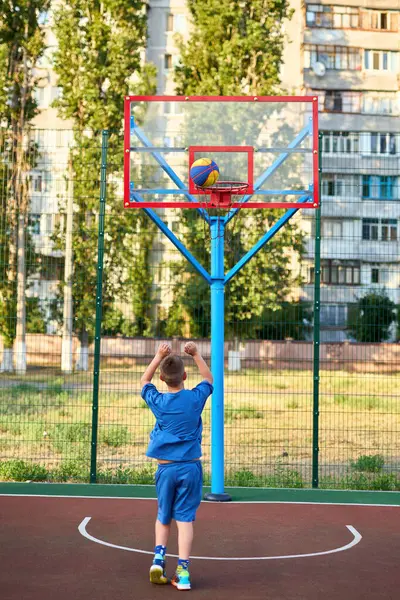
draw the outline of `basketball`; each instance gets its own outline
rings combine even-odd
[[[219,169],[216,163],[212,159],[208,158],[200,158],[194,162],[191,166],[190,171],[190,176],[194,183],[198,186],[203,187],[207,187],[214,184],[218,180],[219,176]]]

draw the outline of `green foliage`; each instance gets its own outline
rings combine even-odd
[[[348,326],[350,335],[358,342],[382,342],[388,339],[390,335],[390,326],[395,320],[395,305],[387,295],[384,289],[379,292],[372,291],[359,299],[356,308],[350,313],[349,317]]]
[[[9,460],[7,461],[0,461],[0,480],[7,481],[45,481],[48,476],[48,472],[46,468],[40,464],[27,462],[22,460]]]
[[[111,447],[117,448],[126,444],[129,443],[130,439],[128,428],[124,426],[112,425],[114,426],[104,426],[100,428],[99,442]]]
[[[275,340],[293,339],[294,340],[302,340],[306,339],[306,334],[311,330],[312,310],[308,304],[301,302],[283,302],[276,311],[266,307],[261,317],[261,325],[257,336],[262,339]]]
[[[280,81],[279,75],[285,36],[284,32],[285,22],[291,18],[292,13],[287,0],[280,0],[273,2],[269,0],[244,0],[239,3],[235,0],[188,0],[187,5],[192,19],[191,36],[187,42],[177,35],[177,42],[181,57],[180,64],[176,67],[175,76],[177,94],[186,95],[273,95],[277,93]]]
[[[110,468],[103,468],[99,469],[97,479],[98,483],[123,484],[149,485],[154,484],[156,467],[152,464],[148,464],[141,468],[137,469],[132,468],[121,465],[114,469]]]
[[[284,0],[272,4],[264,0],[245,0],[238,5],[233,0],[211,1],[192,0],[187,3],[192,19],[191,36],[187,42],[177,38],[181,61],[174,71],[178,94],[216,95],[275,94],[279,91],[279,76],[284,40],[283,25],[291,15],[288,2]],[[226,337],[256,338],[264,312],[278,310],[301,280],[292,270],[292,256],[303,252],[303,236],[293,222],[289,222],[268,244],[268,252],[259,252],[230,282],[225,291],[225,309]],[[183,261],[174,266],[174,275],[177,282],[174,292],[174,304],[169,314],[166,330],[168,334],[210,338],[210,297],[208,284],[199,278],[193,269]],[[226,229],[225,271],[230,270],[237,262],[262,236],[284,212],[280,210],[264,209],[239,212]],[[227,131],[232,130],[238,143],[254,143],[263,125],[259,118],[251,118],[252,106],[248,107],[249,119],[238,119],[234,110],[226,106],[222,115],[218,106],[210,106],[203,120],[197,117],[195,124],[188,122],[184,125],[182,134],[185,139],[184,127],[197,127],[200,136],[212,121],[214,138],[226,139]],[[209,269],[210,261],[210,234],[194,211],[187,210],[182,213],[182,240],[199,262]],[[284,146],[293,135],[293,130],[288,125],[279,130],[273,143]],[[290,169],[281,171],[288,187],[296,176],[293,162]],[[293,337],[302,335],[300,331],[293,327]]]
[[[233,408],[228,405],[225,408],[224,416],[224,420],[225,424],[229,424],[239,420],[256,419],[262,419],[264,416],[262,412],[252,408],[247,405],[236,407],[238,408]]]
[[[365,455],[359,456],[356,461],[351,461],[351,466],[354,470],[363,472],[376,473],[382,471],[385,461],[383,456],[378,454],[379,455]]]
[[[252,471],[247,469],[241,469],[235,472],[228,474],[226,480],[226,485],[234,487],[261,487],[284,488],[304,488],[304,482],[300,473],[296,470],[290,469],[279,463],[275,466],[273,474],[257,475]]]
[[[24,293],[17,294],[17,278],[25,283],[27,275],[37,267],[35,254],[32,250],[29,232],[27,226],[30,198],[29,182],[27,174],[34,165],[37,158],[36,146],[30,139],[29,128],[32,120],[36,114],[36,104],[33,92],[40,79],[35,69],[45,49],[44,34],[38,22],[39,14],[48,9],[51,0],[32,0],[10,1],[0,0],[0,109],[2,124],[5,128],[0,134],[0,175],[2,183],[0,194],[0,334],[3,338],[5,348],[11,349],[16,336],[17,310],[22,314],[22,306],[25,301]],[[29,266],[25,262],[25,255],[32,256]]]
[[[61,464],[50,472],[50,480],[57,482],[89,482],[90,476],[90,468],[89,461],[75,460],[69,460],[61,462]]]
[[[26,329],[27,333],[46,333],[46,323],[45,314],[40,304],[39,298],[34,297],[32,298],[26,298]]]
[[[55,12],[55,32],[58,42],[54,66],[63,95],[55,103],[61,117],[73,120],[74,146],[70,153],[74,188],[73,272],[72,286],[74,322],[74,329],[85,347],[93,337],[95,320],[96,267],[98,236],[99,175],[101,154],[101,130],[109,130],[108,181],[117,181],[112,175],[122,176],[123,157],[122,128],[124,95],[129,92],[152,93],[155,88],[155,70],[151,65],[143,66],[141,56],[146,44],[146,2],[140,1],[106,0],[100,3],[83,0],[67,0]],[[105,262],[103,281],[103,316],[106,322],[108,311],[114,312],[109,321],[114,319],[116,302],[126,301],[130,288],[127,273],[132,266],[135,244],[133,234],[138,214],[134,211],[123,211],[116,190],[116,183],[109,183],[107,187],[107,199],[105,225]],[[57,242],[60,249],[66,244],[63,232],[59,232]],[[137,277],[142,281],[143,272]],[[61,211],[65,211],[65,206],[60,206]],[[63,291],[60,287],[59,298]]]

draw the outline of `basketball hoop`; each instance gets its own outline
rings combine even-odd
[[[232,201],[231,199],[232,195],[244,195],[249,187],[249,183],[245,182],[229,181],[219,181],[212,185],[207,187],[196,186],[196,189],[200,192],[204,193],[208,196],[205,204],[210,208],[224,208],[228,209],[232,206]]]

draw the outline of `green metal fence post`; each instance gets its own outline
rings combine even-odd
[[[96,306],[95,335],[94,352],[93,388],[92,411],[91,457],[90,474],[90,483],[96,483],[97,475],[97,448],[98,426],[99,386],[100,364],[101,336],[102,306],[103,278],[104,248],[104,231],[106,194],[107,170],[108,130],[103,130],[102,135],[101,169],[100,186],[100,203],[99,216],[98,239],[97,273]]]
[[[319,484],[319,394],[320,372],[320,290],[321,268],[321,207],[316,209],[315,236],[315,241],[314,286],[314,311],[313,346],[313,437],[312,468],[312,487],[317,488]],[[322,132],[319,135],[319,169],[320,207],[321,205],[321,194],[322,188],[321,184],[322,164]]]

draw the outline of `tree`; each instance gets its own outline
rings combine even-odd
[[[13,346],[16,341],[16,368],[19,373],[26,373],[26,349],[25,345],[26,319],[25,293],[27,276],[26,253],[29,200],[29,173],[35,161],[35,146],[30,138],[30,124],[36,113],[36,105],[33,95],[34,89],[38,82],[34,70],[45,48],[44,35],[38,21],[39,15],[49,7],[49,0],[0,0],[0,102],[3,130],[1,165],[2,174],[6,185],[2,191],[1,207],[3,231],[1,235],[4,246],[4,278],[0,284],[0,299],[1,311],[0,328],[5,348],[1,370],[13,371]]]
[[[359,299],[354,311],[349,314],[348,326],[350,335],[358,342],[382,342],[388,340],[390,336],[390,330],[391,324],[396,320],[395,305],[387,295],[385,290],[379,291],[371,291]]]
[[[182,37],[177,37],[181,58],[175,72],[176,90],[179,95],[273,95],[278,93],[280,81],[279,77],[284,43],[284,24],[292,15],[288,0],[210,0],[188,0],[187,5],[192,18],[191,35],[188,42],[184,42]]]
[[[284,22],[292,16],[288,1],[243,0],[239,4],[233,0],[212,0],[206,3],[199,0],[188,0],[188,6],[192,19],[191,35],[187,43],[181,38],[176,39],[182,57],[175,71],[175,80],[178,94],[187,95],[271,95],[279,92],[279,74],[284,44]],[[226,290],[226,337],[252,337],[257,335],[261,317],[266,309],[277,310],[301,281],[291,267],[293,255],[301,255],[303,248],[303,236],[294,223],[290,221],[268,245],[267,250],[262,251],[233,278]],[[171,331],[172,321],[178,329],[175,334],[182,333],[185,317],[189,318],[191,336],[210,336],[210,303],[208,287],[191,268],[182,261],[174,267],[178,282],[175,288],[175,301],[170,313],[167,331]],[[265,231],[284,213],[279,210],[263,209],[242,211],[232,220],[227,231],[229,247],[225,255],[225,270],[230,269],[260,238]],[[229,130],[235,131],[235,139],[251,145],[256,140],[262,125],[256,118],[238,119],[233,106],[225,105],[222,114],[218,103],[212,103],[204,118],[213,126],[213,139],[219,134],[226,141]],[[210,235],[205,231],[204,224],[192,211],[184,211],[182,216],[184,241],[199,261],[208,266],[210,262]],[[287,127],[277,132],[278,142],[283,141],[291,134]],[[245,105],[248,111],[255,114],[259,106]],[[208,129],[199,117],[195,127]],[[183,123],[182,134],[184,140],[185,129],[194,125]],[[265,105],[266,114],[269,107]]]
[[[95,314],[96,266],[98,230],[97,218],[99,197],[100,139],[102,129],[109,129],[109,159],[108,172],[112,180],[107,191],[106,232],[106,249],[104,275],[103,314],[114,307],[116,300],[126,300],[128,292],[127,277],[134,245],[130,232],[134,231],[137,214],[132,211],[123,211],[121,202],[117,198],[116,189],[122,173],[123,155],[121,133],[124,95],[130,90],[136,93],[152,93],[155,85],[154,67],[142,64],[141,56],[146,44],[146,1],[106,0],[102,2],[90,0],[67,0],[55,13],[55,32],[59,41],[54,64],[62,94],[56,104],[61,117],[73,120],[74,142],[70,157],[73,176],[74,226],[72,235],[73,272],[72,283],[74,330],[79,336],[81,352],[75,368],[87,370],[88,366],[88,345],[94,331]],[[59,233],[60,248],[64,241],[62,232]]]

